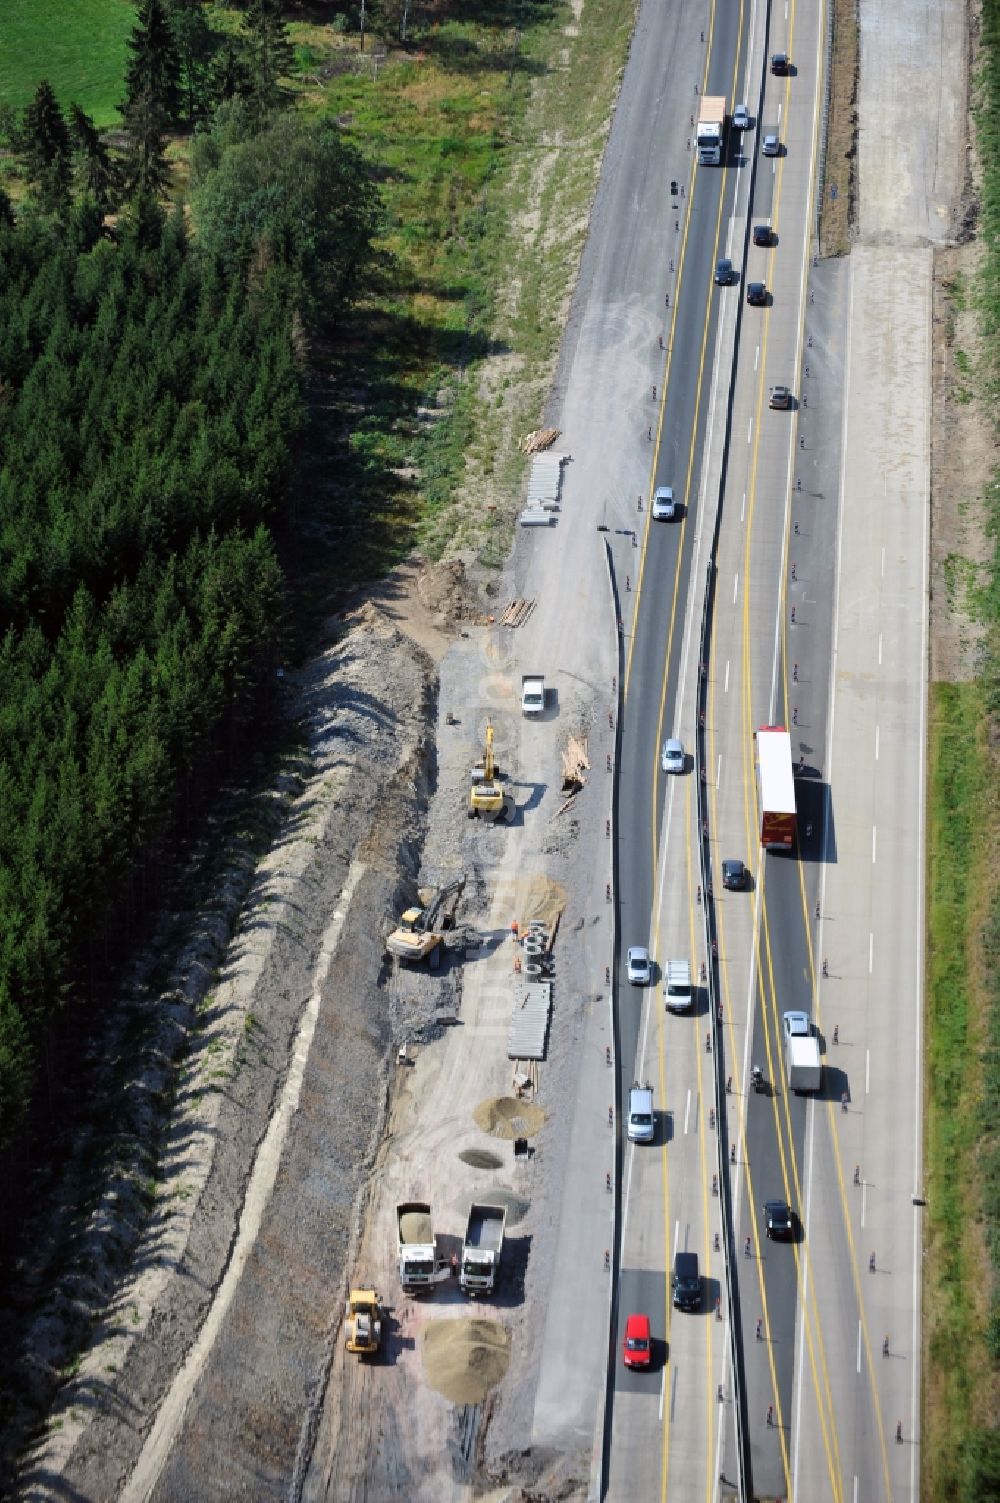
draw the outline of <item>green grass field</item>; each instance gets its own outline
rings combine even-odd
[[[0,101],[20,109],[29,101],[40,80],[47,77],[63,107],[73,101],[81,105],[100,127],[117,123],[116,107],[121,98],[126,39],[135,23],[136,8],[130,0],[3,0],[0,27]]]

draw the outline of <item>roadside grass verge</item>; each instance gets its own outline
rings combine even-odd
[[[823,256],[839,256],[849,252],[856,207],[856,109],[859,62],[859,42],[856,0],[828,0],[833,9],[833,42],[829,91],[829,106],[824,177],[818,188],[822,195],[820,210],[820,249]]]
[[[1000,765],[990,745],[983,683],[932,685],[930,701],[926,1099],[926,1276],[924,1306],[925,1427],[922,1448],[926,1497],[969,1500],[992,1495],[960,1489],[959,1478],[990,1420],[991,1396],[995,1397],[995,1374],[986,1339],[991,1317],[988,1240],[989,1140],[997,1144],[995,1128],[985,1116],[984,1103],[998,1106],[997,1040],[990,1041],[991,1024],[997,1027],[998,889],[994,873],[998,831],[996,788]],[[1000,1166],[992,1165],[994,1207],[1000,1186]],[[994,933],[991,977],[986,940],[990,929]]]
[[[306,489],[317,499],[304,530],[309,555],[300,562],[324,599],[355,580],[373,577],[417,545],[431,558],[460,546],[496,567],[506,554],[524,463],[516,439],[540,422],[581,254],[609,120],[635,14],[631,0],[586,0],[579,17],[567,3],[542,4],[495,21],[488,10],[442,11],[411,34],[406,52],[373,38],[368,48],[386,53],[378,69],[357,54],[357,39],[300,24],[291,29],[303,67],[297,79],[301,109],[336,120],[376,170],[387,211],[381,286],[327,353],[328,397],[318,391]]]
[[[136,6],[128,0],[47,0],[4,0],[0,25],[0,101],[19,110],[28,104],[41,80],[47,78],[64,110],[72,102],[78,103],[101,128],[120,125],[117,106],[122,97],[126,42],[135,23]]]
[[[982,567],[964,569],[951,608],[967,610],[983,627],[982,661],[972,681],[932,685],[929,754],[926,1117],[925,1155],[927,1195],[924,1301],[922,1496],[950,1503],[980,1503],[1000,1497],[1000,882],[996,854],[1000,847],[1000,473],[995,471],[982,499],[986,547]],[[996,291],[1000,260],[1000,126],[1000,0],[984,0],[973,89],[975,132],[982,178],[980,199],[982,266],[975,285],[957,290],[976,304],[982,336],[980,359],[962,362],[953,351],[962,379],[960,402],[978,402],[983,425],[996,437],[1000,358],[1000,298]],[[954,328],[943,331],[952,345]]]

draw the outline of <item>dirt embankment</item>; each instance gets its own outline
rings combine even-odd
[[[380,1134],[397,1040],[431,1038],[440,1031],[440,990],[427,1005],[379,985],[385,966],[383,938],[389,918],[412,899],[436,765],[431,736],[436,707],[436,677],[431,656],[394,623],[406,610],[366,606],[352,614],[336,644],[289,683],[291,710],[308,729],[309,756],[281,838],[257,867],[252,894],[225,954],[199,952],[196,964],[172,978],[168,995],[183,995],[193,1023],[166,1056],[176,1087],[156,1170],[157,1197],[126,1278],[114,1282],[101,1259],[114,1234],[118,1188],[109,1182],[86,1227],[92,1340],[55,1399],[47,1434],[21,1474],[24,1497],[128,1497],[128,1480],[141,1454],[154,1496],[285,1497],[301,1436],[302,1416],[323,1381],[344,1292],[366,1178]],[[72,1290],[59,1289],[26,1341],[26,1361],[66,1351],[68,1319],[81,1317]],[[449,574],[441,605],[417,603],[428,648],[447,641],[456,586]],[[195,1339],[214,1312],[217,1327],[210,1347],[200,1354]],[[158,1413],[161,1449],[153,1456],[149,1434]],[[59,1381],[54,1359],[37,1392]],[[280,1142],[267,1138],[283,1113]],[[223,1308],[217,1302],[237,1264]]]

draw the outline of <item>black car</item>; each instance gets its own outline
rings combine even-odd
[[[791,1240],[795,1234],[795,1217],[789,1205],[781,1200],[770,1200],[765,1203],[764,1208],[766,1220],[766,1230],[768,1238],[776,1240]]]
[[[701,1308],[702,1292],[697,1253],[678,1251],[675,1256],[672,1280],[672,1302],[675,1308],[688,1311],[697,1311]]]
[[[747,286],[747,301],[749,305],[756,306],[765,306],[767,302],[767,290],[766,285],[762,282],[750,282]]]
[[[738,891],[744,890],[748,885],[749,873],[742,860],[732,859],[723,860],[722,867],[723,886],[727,889]]]
[[[722,258],[717,261],[714,280],[717,285],[724,286],[730,285],[733,279],[733,262],[728,258]]]
[[[771,74],[778,76],[784,76],[788,74],[790,70],[790,60],[787,54],[783,53],[774,53],[771,58]]]
[[[755,246],[769,247],[772,242],[772,232],[770,224],[759,224],[754,226],[752,234],[752,239]]]

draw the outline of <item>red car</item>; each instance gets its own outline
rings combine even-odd
[[[640,1314],[632,1314],[627,1317],[623,1346],[623,1360],[626,1367],[649,1368],[651,1364],[651,1343],[650,1322],[648,1316]]]

